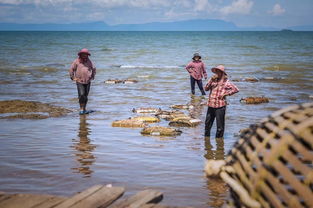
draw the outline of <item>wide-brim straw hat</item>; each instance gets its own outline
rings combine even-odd
[[[83,53],[88,54],[90,56],[91,55],[88,49],[84,48],[82,49],[78,52],[78,56]]]
[[[211,70],[214,74],[215,72],[216,74],[217,70],[222,71],[226,76],[227,74],[225,70],[225,67],[223,65],[219,65],[217,66],[212,68]]]
[[[201,60],[201,57],[199,53],[196,53],[194,54],[192,59],[193,59],[194,61],[195,57],[199,57]]]

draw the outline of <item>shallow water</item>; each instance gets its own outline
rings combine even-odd
[[[0,32],[0,100],[18,99],[39,101],[77,110],[76,85],[70,81],[67,71],[78,50],[84,47],[89,48],[92,53],[91,59],[97,67],[97,78],[92,84],[88,108],[97,111],[87,116],[78,116],[78,110],[62,118],[50,118],[42,120],[0,120],[0,190],[8,192],[27,192],[63,195],[71,195],[95,184],[113,184],[113,186],[125,186],[128,195],[147,188],[157,189],[165,193],[164,204],[200,207],[220,207],[226,197],[227,189],[222,181],[204,178],[203,168],[205,159],[221,159],[229,151],[236,140],[234,136],[241,128],[245,128],[280,108],[297,103],[312,102],[313,58],[313,32],[295,32],[289,33],[273,32],[129,32]],[[226,131],[224,141],[216,140],[205,141],[203,134],[204,124],[194,128],[180,128],[183,132],[181,136],[171,138],[142,136],[139,129],[114,128],[110,126],[114,120],[127,118],[136,115],[130,111],[138,107],[159,107],[167,111],[172,104],[201,103],[200,92],[196,89],[197,96],[192,100],[189,93],[189,78],[183,66],[188,62],[195,51],[200,51],[208,68],[218,64],[225,64],[232,79],[254,77],[261,79],[267,77],[281,78],[277,80],[262,80],[256,83],[242,82],[234,82],[240,89],[239,93],[229,98],[229,105],[227,109]],[[245,105],[239,102],[240,98],[248,96],[266,96],[270,98],[270,103],[257,105]],[[135,84],[122,84],[110,85],[102,82],[113,78],[123,79],[130,78],[140,80]],[[193,115],[205,121],[206,106],[196,108]],[[169,123],[163,120],[160,124],[165,126]]]

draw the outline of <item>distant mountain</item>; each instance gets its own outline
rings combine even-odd
[[[28,24],[6,23],[0,23],[0,31],[277,31],[281,30],[277,28],[265,27],[237,27],[234,23],[221,20],[213,19],[197,19],[193,20],[189,20],[170,22],[155,22],[143,24],[129,24],[109,25],[103,22],[76,23],[70,24]],[[313,31],[313,26],[296,26],[287,28],[288,29],[306,31]]]
[[[296,31],[313,31],[313,25],[306,25],[302,26],[297,26],[289,27],[286,29],[290,29]]]
[[[78,23],[72,24],[27,24],[5,23],[0,23],[0,30],[3,31],[225,31],[230,30],[228,31],[238,30],[237,26],[233,23],[221,20],[207,19],[200,19],[198,20],[191,20],[172,22],[157,22],[142,24],[131,24],[109,25],[103,22]]]

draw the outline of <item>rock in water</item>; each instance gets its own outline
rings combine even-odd
[[[137,116],[139,117],[134,117],[130,119],[133,120],[140,121],[148,123],[153,123],[160,122],[160,119],[156,117],[148,116]]]
[[[176,136],[181,134],[182,133],[181,131],[174,128],[168,127],[155,126],[153,127],[148,127],[144,128],[141,132],[141,134],[145,135],[164,136]]]
[[[135,109],[135,107],[132,111],[132,112],[137,113],[143,113],[156,114],[160,112],[162,110],[159,108],[151,108],[147,107],[145,108],[139,108]]]
[[[60,107],[44,103],[32,101],[14,100],[10,100],[8,101],[0,101],[0,114],[9,113],[16,113],[18,114],[8,116],[0,117],[3,118],[13,118],[32,119],[42,119],[50,117],[57,117],[64,116],[71,112],[70,110]]]
[[[171,105],[170,107],[174,109],[192,109],[195,107],[192,105]]]
[[[135,128],[141,128],[146,127],[146,124],[142,121],[130,119],[125,119],[127,120],[119,120],[112,122],[112,127],[118,127]]]
[[[244,98],[240,99],[240,102],[242,102],[246,104],[254,104],[267,103],[269,102],[269,98],[263,97],[246,97],[248,98]]]

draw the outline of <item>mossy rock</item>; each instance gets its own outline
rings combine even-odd
[[[112,122],[112,127],[117,127],[134,128],[142,128],[146,127],[146,124],[142,121],[130,119],[125,119],[127,120],[119,120]]]
[[[158,117],[166,120],[173,120],[175,118],[180,117],[184,117],[188,116],[186,115],[182,112],[176,110],[174,111],[161,111],[155,115]]]
[[[135,117],[131,118],[131,120],[142,121],[142,122],[151,123],[155,123],[160,122],[160,119],[156,117],[148,116],[137,116],[139,117]]]
[[[171,105],[170,107],[174,109],[188,109],[186,110],[191,109],[192,109],[195,107],[192,105]]]
[[[144,128],[141,132],[141,134],[145,135],[160,136],[176,136],[181,134],[183,132],[179,130],[174,128],[169,127],[155,126],[153,127],[148,127]]]
[[[135,107],[132,111],[132,112],[137,113],[143,113],[156,114],[160,112],[162,110],[159,108],[143,107],[144,108],[139,108],[135,109]]]
[[[179,127],[194,127],[198,126],[201,122],[201,120],[199,119],[195,119],[188,117],[190,118],[186,117],[182,117],[180,118],[172,119],[174,120],[169,123],[170,126]]]
[[[267,103],[269,102],[269,98],[263,97],[246,97],[248,98],[244,98],[240,99],[240,102],[247,104],[254,104]]]
[[[6,101],[0,101],[0,114],[11,113],[20,113],[16,115],[12,115],[3,117],[4,118],[13,118],[32,119],[42,119],[50,117],[57,117],[64,116],[71,112],[70,110],[60,107],[44,103],[32,101],[14,100],[10,100]],[[32,114],[35,113],[37,114]]]

